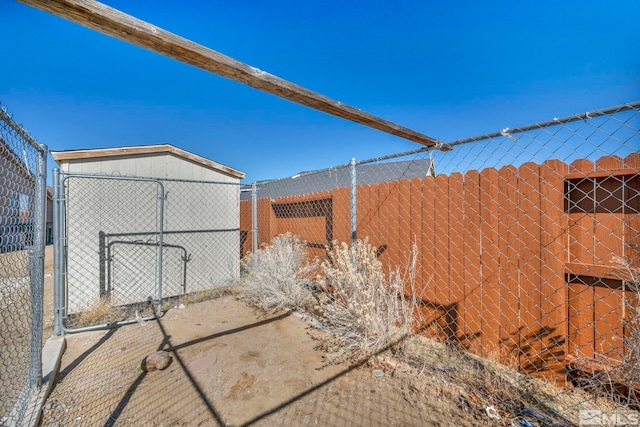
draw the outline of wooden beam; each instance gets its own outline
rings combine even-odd
[[[439,141],[423,134],[375,116],[322,95],[253,67],[119,11],[101,3],[91,0],[18,0],[23,3],[48,12],[111,36],[236,81],[288,100],[346,119],[428,146],[436,145]]]

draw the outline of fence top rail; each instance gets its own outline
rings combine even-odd
[[[68,172],[60,171],[59,173],[66,179],[70,177],[90,178],[101,179],[129,180],[144,181],[150,181],[162,183],[163,182],[182,182],[189,183],[212,184],[238,186],[242,185],[238,182],[214,181],[181,179],[173,178],[163,178],[143,176],[128,175],[108,174],[83,173],[81,172]]]
[[[640,109],[640,101],[636,101],[589,112],[575,114],[559,118],[554,118],[550,120],[531,124],[514,128],[506,128],[499,131],[478,136],[457,140],[449,143],[446,145],[453,146],[471,142],[476,142],[503,136],[511,135],[537,129],[584,120],[587,120],[602,116],[609,115],[626,111]]]
[[[455,146],[473,142],[478,142],[499,137],[503,137],[536,129],[540,129],[557,125],[565,124],[582,120],[586,120],[631,110],[640,110],[640,101],[631,102],[588,112],[575,114],[560,118],[554,118],[550,120],[512,128],[505,128],[499,131],[461,139],[446,143],[441,143],[430,147],[426,147],[360,161],[356,165],[360,165],[398,158],[435,150],[448,151]]]
[[[22,126],[14,121],[12,117],[7,111],[5,107],[0,105],[0,121],[4,122],[17,134],[24,140],[30,144],[34,149],[42,153],[46,152],[48,150],[36,141]]]

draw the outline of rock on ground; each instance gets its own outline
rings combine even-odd
[[[150,354],[143,360],[142,365],[142,369],[148,372],[158,370],[162,370],[168,367],[172,360],[172,357],[165,351],[157,351]]]

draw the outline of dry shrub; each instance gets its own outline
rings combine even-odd
[[[626,320],[629,333],[625,337],[625,348],[623,364],[625,365],[625,370],[633,377],[628,379],[636,382],[640,382],[640,245],[630,245],[631,249],[636,252],[634,257],[615,258],[614,260],[620,267],[624,271],[626,278],[624,282],[624,287],[635,294],[633,300],[626,299],[625,304],[628,311]]]
[[[617,272],[623,284],[622,289],[624,293],[624,310],[622,322],[624,322],[623,350],[621,355],[610,356],[606,354],[598,354],[593,358],[581,357],[576,359],[575,366],[576,377],[573,381],[577,386],[598,396],[605,397],[617,403],[640,411],[640,246],[631,244],[630,249],[634,256],[619,257],[614,255],[612,262],[618,266]],[[629,298],[629,293],[634,296]]]
[[[516,425],[561,426],[569,426],[578,424],[580,410],[603,410],[620,409],[612,402],[605,399],[595,399],[584,391],[553,384],[547,380],[522,373],[498,362],[468,352],[459,347],[449,345],[424,336],[414,335],[407,340],[401,359],[417,371],[416,378],[441,384],[453,384],[460,391],[459,406],[479,415],[478,424],[486,425],[486,407],[495,406],[501,420],[492,420],[492,425],[512,426]],[[528,424],[520,422],[526,419]]]
[[[80,312],[70,315],[66,322],[68,327],[72,328],[76,328],[114,323],[127,320],[129,316],[126,307],[120,307],[112,305],[108,296],[102,296],[99,300],[93,303]]]
[[[626,297],[624,302],[627,313],[625,313],[625,328],[627,332],[624,337],[624,345],[623,360],[614,369],[615,375],[626,386],[627,396],[618,396],[617,401],[622,401],[637,409],[640,408],[640,396],[638,392],[640,388],[640,244],[630,244],[629,248],[634,255],[625,257],[614,257],[614,262],[618,264],[623,280],[623,289],[631,291],[634,297],[630,299]]]
[[[319,278],[320,285],[329,295],[330,302],[320,309],[326,329],[334,337],[329,346],[332,362],[365,360],[391,346],[398,344],[406,337],[412,334],[418,312],[414,275],[417,256],[417,248],[415,244],[410,260],[406,266],[392,270],[385,276],[381,262],[377,258],[376,249],[365,240],[357,240],[350,248],[345,242],[340,245],[335,244],[329,254],[329,258],[321,265],[325,276]]]
[[[317,261],[309,261],[303,242],[297,236],[287,233],[274,237],[273,243],[245,257],[243,264],[246,274],[242,281],[243,298],[252,304],[270,313],[291,309],[310,310],[317,302],[311,289],[311,278],[317,268]]]

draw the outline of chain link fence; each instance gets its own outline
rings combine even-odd
[[[55,267],[56,295],[56,333],[75,332],[148,320],[160,314],[164,303],[174,297],[220,288],[239,276],[238,252],[240,236],[238,225],[238,184],[231,183],[80,174],[66,174],[54,171],[57,198],[56,224],[61,232],[56,242],[62,254]]]
[[[413,271],[422,318],[418,328],[423,335],[463,353],[476,367],[482,359],[484,371],[454,365],[447,379],[476,387],[476,397],[498,411],[517,412],[534,406],[538,418],[553,423],[579,423],[589,411],[640,410],[640,310],[638,305],[640,265],[640,103],[637,102],[456,141],[366,161],[362,161],[246,186],[241,195],[242,254],[254,252],[280,234],[291,233],[305,242],[310,257],[326,258],[334,243],[363,239],[372,244],[386,272],[408,264],[414,245],[418,251]],[[423,354],[411,356],[431,367],[435,362]],[[488,370],[494,378],[490,386],[486,383]]]
[[[2,107],[0,111],[0,425],[22,425],[31,402],[39,388],[41,381],[41,367],[43,315],[44,235],[46,200],[46,169],[47,147],[38,144]]]

